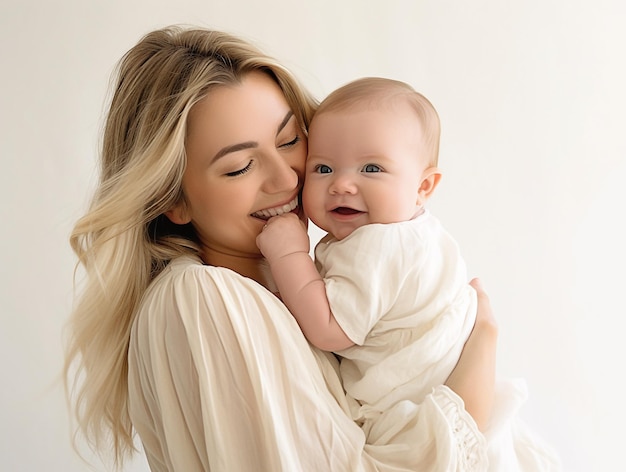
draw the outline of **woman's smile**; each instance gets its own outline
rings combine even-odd
[[[266,220],[273,216],[276,216],[291,212],[298,208],[298,202],[299,198],[298,199],[298,195],[289,202],[285,204],[270,208],[264,209],[254,212],[251,216],[264,220]]]

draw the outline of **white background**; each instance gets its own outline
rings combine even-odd
[[[486,0],[374,1],[352,0],[184,0],[32,1],[2,0],[0,7],[0,192],[1,250],[0,261],[0,360],[2,383],[0,398],[0,471],[88,471],[72,451],[65,403],[58,377],[62,362],[61,332],[71,307],[74,258],[67,243],[71,225],[83,212],[96,178],[95,163],[109,76],[116,61],[148,30],[174,23],[190,23],[239,33],[282,61],[320,98],[340,84],[366,74],[404,79],[431,99],[441,115],[443,128],[440,162],[444,177],[430,205],[462,246],[472,274],[484,279],[501,327],[498,368],[501,375],[526,377],[531,396],[521,415],[561,453],[566,471],[610,471],[623,463],[625,411],[623,374],[626,261],[624,218],[626,199],[625,109],[626,8],[620,0],[534,0],[518,1]],[[141,457],[126,467],[129,472],[148,470]]]

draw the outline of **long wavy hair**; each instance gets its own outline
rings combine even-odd
[[[87,213],[76,223],[69,242],[78,258],[77,269],[83,269],[84,277],[67,328],[68,335],[64,373],[67,394],[77,426],[75,434],[84,436],[91,447],[103,457],[111,453],[118,468],[134,451],[134,433],[128,410],[127,357],[131,327],[142,295],[154,277],[174,258],[182,254],[199,252],[196,237],[192,225],[180,226],[171,224],[163,214],[183,199],[182,179],[186,164],[185,141],[188,115],[193,106],[216,86],[237,83],[250,71],[264,71],[280,86],[301,127],[306,131],[317,103],[297,82],[285,68],[244,40],[223,32],[174,26],[149,33],[124,55],[117,67],[113,94],[105,124],[101,150],[99,184]]]

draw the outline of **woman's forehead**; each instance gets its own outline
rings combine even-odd
[[[207,152],[240,142],[274,139],[290,110],[289,105],[282,91],[275,81],[262,72],[251,72],[238,83],[230,85],[221,85],[214,88],[191,109],[187,125],[187,145],[193,148],[200,146]]]
[[[257,120],[269,121],[273,119],[281,120],[290,107],[281,89],[275,81],[265,74],[260,72],[250,72],[240,82],[227,85],[219,85],[210,90],[204,98],[194,105],[189,116],[188,127],[192,132],[195,127],[203,127],[210,126],[244,128],[247,122]]]

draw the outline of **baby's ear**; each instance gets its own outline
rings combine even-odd
[[[191,218],[188,213],[186,204],[183,198],[182,200],[169,210],[165,212],[165,215],[172,223],[180,225],[186,224],[190,222]]]
[[[440,170],[436,167],[428,167],[422,174],[422,178],[418,192],[418,200],[417,202],[419,205],[424,204],[427,199],[431,196],[438,184],[441,178],[441,174]]]

